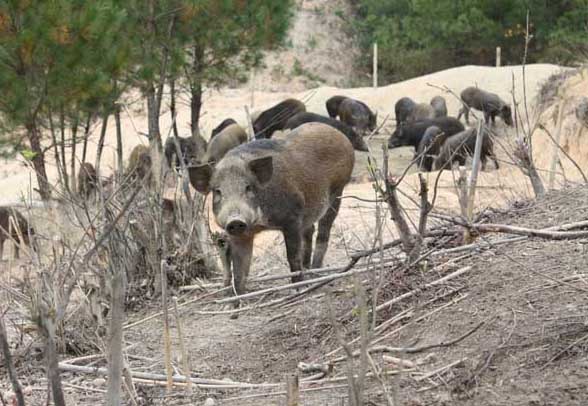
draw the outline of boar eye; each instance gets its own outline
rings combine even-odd
[[[219,197],[221,196],[221,190],[217,188],[213,190],[213,194]]]
[[[252,185],[248,184],[245,187],[245,191],[248,192],[252,192],[253,190],[253,189]]]

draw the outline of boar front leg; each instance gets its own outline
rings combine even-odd
[[[252,237],[230,239],[230,257],[232,265],[232,284],[235,294],[238,295],[245,293],[248,274],[251,263],[253,247],[253,237]]]
[[[303,271],[302,260],[303,242],[301,228],[299,227],[291,227],[283,231],[287,254],[287,257],[290,267],[291,272]],[[297,276],[292,276],[292,284],[304,280],[302,275]]]

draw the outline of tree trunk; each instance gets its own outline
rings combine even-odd
[[[118,176],[122,180],[124,169],[123,145],[122,140],[122,130],[120,114],[120,105],[115,106],[114,114],[116,130],[117,154],[117,166]]]
[[[204,54],[201,47],[197,46],[194,46],[193,53],[192,77],[190,79],[190,86],[191,98],[190,102],[191,108],[191,131],[193,135],[199,133],[199,122],[202,104],[202,82],[201,75],[203,67],[203,60]]]
[[[33,166],[36,174],[38,185],[38,192],[40,195],[42,200],[49,200],[51,196],[51,188],[47,178],[47,176],[44,158],[44,153],[42,149],[40,140],[41,136],[38,129],[35,121],[31,121],[26,125],[27,135],[30,145],[31,151],[35,154],[32,160]]]
[[[97,149],[97,154],[95,164],[95,169],[98,177],[100,176],[100,172],[99,167],[100,169],[101,156],[103,151],[108,121],[109,113],[105,111],[105,115],[103,118],[101,130],[98,144]]]
[[[75,192],[76,188],[76,171],[75,173],[76,165],[76,158],[77,140],[77,136],[79,121],[79,115],[77,115],[71,127],[72,142],[71,151],[70,174],[70,190]]]
[[[65,145],[65,119],[64,112],[62,107],[60,111],[60,139],[61,161],[61,166],[63,178],[63,185],[65,190],[69,192],[69,179],[68,175],[66,158]]]
[[[159,121],[160,107],[157,101],[156,91],[153,85],[148,86],[147,99],[148,121],[148,135],[150,144],[152,150],[156,149],[160,151],[162,150],[162,143],[160,131]]]
[[[62,165],[60,155],[59,147],[58,143],[55,129],[53,121],[52,115],[53,114],[49,113],[48,121],[49,121],[50,130],[52,146],[54,151],[54,157],[57,170],[58,174],[58,179],[59,183],[64,191],[66,190],[64,183],[64,178]]]
[[[86,123],[84,129],[84,137],[83,144],[82,157],[81,162],[84,163],[86,162],[87,151],[88,141],[90,130],[92,118],[92,113],[88,113],[88,115]]]
[[[176,92],[175,79],[170,79],[170,110],[172,126],[174,136],[177,137],[179,136],[179,133],[177,125],[177,120],[176,97]]]

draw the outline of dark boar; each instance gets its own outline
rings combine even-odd
[[[286,246],[287,257],[292,273],[311,267],[312,242],[315,229],[314,224],[318,221],[318,231],[312,267],[321,267],[326,252],[331,228],[340,207],[340,197],[345,186],[350,180],[354,162],[354,153],[352,145],[342,133],[330,126],[320,123],[308,123],[297,128],[284,140],[256,140],[233,149],[209,172],[203,166],[190,168],[190,182],[201,193],[213,192],[213,210],[216,222],[226,233],[230,246],[230,259],[236,294],[244,293],[251,262],[254,236],[259,232],[270,229],[279,230],[283,233]],[[294,276],[291,281],[299,282],[302,276]]]
[[[441,96],[436,96],[431,99],[430,104],[433,109],[435,114],[434,118],[445,117],[448,115],[448,112],[445,98]]]
[[[465,129],[462,123],[454,117],[441,117],[434,119],[424,120],[416,123],[406,124],[397,127],[390,137],[388,143],[388,148],[392,149],[403,146],[413,146],[416,151],[427,129],[432,126],[438,126],[448,137],[462,131]]]
[[[339,115],[339,110],[340,104],[348,97],[344,96],[337,95],[330,98],[326,101],[326,107],[329,117],[334,119],[338,117]]]
[[[5,241],[11,239],[21,244],[25,244],[34,249],[34,245],[31,245],[29,237],[34,235],[34,229],[30,227],[28,222],[22,214],[12,207],[0,207],[0,260],[2,259],[3,253],[3,249]],[[17,260],[19,257],[19,244],[15,244],[14,256]],[[11,216],[13,218],[14,222],[9,221]],[[19,236],[19,232],[22,237],[22,241]],[[14,228],[15,224],[18,230]]]
[[[432,106],[428,104],[422,103],[418,103],[420,104],[416,104],[409,115],[406,120],[407,123],[413,123],[418,122],[424,120],[431,119],[435,118],[435,112]]]
[[[259,114],[259,115],[253,123],[253,127],[256,139],[270,139],[274,131],[282,130],[288,119],[300,112],[306,111],[305,105],[301,101],[294,99],[287,99],[282,102]]]
[[[362,135],[364,135],[369,131],[375,131],[377,124],[377,114],[374,114],[368,106],[364,103],[353,99],[347,98],[341,102],[339,109],[339,116],[340,120],[357,131]]]
[[[368,151],[367,145],[361,136],[350,127],[344,123],[340,121],[317,114],[308,112],[300,113],[289,119],[284,128],[285,129],[294,129],[306,123],[314,122],[323,123],[335,128],[345,135],[349,140],[355,149],[359,151]]]
[[[468,156],[473,156],[477,135],[477,129],[471,128],[454,135],[453,135],[446,140],[442,146],[438,155],[434,162],[435,169],[438,170],[451,167],[454,162],[458,162],[460,166],[465,165]],[[483,130],[482,146],[480,157],[483,171],[486,167],[487,157],[490,157],[494,161],[496,169],[499,169],[499,165],[493,150],[493,142],[488,132]]]
[[[419,167],[425,171],[431,171],[433,166],[434,156],[438,155],[441,147],[448,137],[438,126],[430,126],[425,132],[418,146],[417,153],[417,157],[419,157]]]
[[[238,123],[235,120],[231,118],[226,118],[228,119],[223,120],[218,126],[213,129],[211,133],[210,140],[211,140],[218,134],[223,130],[230,125]]]
[[[397,101],[395,105],[395,114],[397,126],[404,124],[407,120],[413,109],[415,108],[416,104],[411,98],[407,97],[403,97]]]
[[[513,121],[511,107],[497,95],[480,89],[476,87],[469,87],[461,92],[461,99],[464,104],[458,115],[459,120],[464,113],[466,122],[469,124],[469,109],[472,108],[483,112],[486,124],[490,124],[490,119],[494,125],[496,116],[500,116],[508,126],[513,126]]]
[[[177,137],[177,139],[181,153],[181,158],[177,154],[177,147],[173,136],[168,137],[164,146],[164,153],[168,167],[178,170],[182,167],[182,161],[185,166],[188,166],[193,159],[201,157],[205,152],[207,148],[207,142],[199,135],[197,134],[191,137]]]
[[[80,168],[78,174],[78,193],[80,197],[87,200],[96,192],[98,179],[96,171],[94,167],[91,163],[85,162],[80,165]]]
[[[211,140],[204,156],[202,159],[202,163],[213,164],[220,161],[228,151],[247,141],[247,134],[243,128],[237,124],[231,124],[224,129],[215,137]]]

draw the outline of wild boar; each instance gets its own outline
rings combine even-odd
[[[453,135],[446,140],[441,147],[440,151],[434,162],[434,166],[436,170],[450,167],[453,162],[458,162],[460,166],[464,166],[468,156],[473,156],[476,144],[477,132],[477,128],[470,128],[457,134]],[[493,142],[488,132],[483,130],[482,146],[480,158],[482,165],[482,170],[486,168],[487,157],[491,158],[495,164],[496,169],[499,169],[499,164],[493,149]]]
[[[96,192],[98,179],[96,171],[93,165],[89,162],[85,162],[80,165],[80,168],[78,174],[78,193],[81,198],[85,200],[89,199]]]
[[[337,95],[330,98],[326,101],[326,107],[329,117],[334,119],[338,117],[339,115],[339,107],[343,100],[347,99],[347,97],[345,96]]]
[[[226,118],[228,119],[223,120],[218,126],[213,129],[211,133],[210,140],[211,140],[218,134],[223,130],[230,125],[238,123],[235,120],[231,118]]]
[[[395,130],[390,137],[388,143],[388,148],[392,149],[403,146],[413,146],[416,152],[427,129],[432,126],[438,126],[448,137],[459,132],[464,131],[465,128],[461,122],[455,118],[451,117],[441,117],[435,119],[425,120],[415,123],[397,126]]]
[[[279,230],[283,233],[289,265],[292,272],[297,272],[310,267],[321,267],[326,252],[331,229],[341,203],[340,197],[345,186],[350,180],[354,162],[354,150],[347,137],[333,127],[320,123],[309,123],[296,128],[283,140],[257,140],[234,148],[210,171],[210,165],[190,168],[190,180],[195,189],[202,193],[212,192],[212,203],[215,220],[225,232],[230,246],[230,260],[236,293],[244,293],[251,262],[254,236],[259,232],[270,229]],[[312,241],[317,221],[318,227],[315,250],[312,257]],[[292,277],[293,283],[302,280],[301,275]],[[231,282],[231,276],[224,279]]]
[[[177,154],[177,149],[174,136],[167,137],[164,147],[164,153],[168,167],[178,170],[182,168],[182,161],[185,166],[188,166],[193,159],[201,157],[205,152],[207,148],[207,144],[203,137],[196,133],[193,137],[177,137],[177,139],[181,153],[181,158]]]
[[[432,106],[428,104],[424,103],[420,103],[415,105],[411,112],[408,116],[406,120],[407,123],[413,123],[418,122],[424,120],[431,119],[435,118],[435,112]]]
[[[448,115],[448,112],[445,98],[441,96],[437,96],[433,97],[430,102],[430,104],[434,111],[434,118],[445,117]]]
[[[417,149],[417,155],[419,158],[419,166],[421,170],[428,171],[432,171],[435,156],[439,154],[440,149],[448,137],[438,126],[430,126],[425,132],[421,140]]]
[[[220,161],[228,151],[247,141],[247,134],[243,128],[237,124],[231,124],[224,129],[216,136],[211,140],[205,153],[201,161],[207,164],[213,164]]]
[[[362,135],[366,135],[367,133],[376,129],[377,123],[377,114],[374,114],[366,104],[357,100],[347,98],[340,103],[339,110],[339,114],[340,120],[357,131]]]
[[[285,129],[294,129],[306,123],[315,122],[323,123],[331,126],[338,130],[348,138],[355,150],[362,151],[368,151],[368,147],[366,143],[360,135],[350,127],[344,123],[340,121],[317,114],[308,112],[301,112],[289,119],[284,128]]]
[[[34,229],[30,227],[28,222],[22,214],[14,208],[4,206],[6,207],[0,207],[0,261],[3,256],[3,250],[5,241],[11,239],[21,244],[25,244],[34,249],[34,245],[31,245],[30,239],[29,237],[34,235]],[[20,256],[19,253],[20,249],[19,244],[15,244],[14,256],[17,260]],[[12,216],[14,222],[9,221]],[[18,230],[14,228],[14,223],[18,229]],[[19,234],[23,237],[21,241]],[[12,222],[13,226],[10,225]]]
[[[152,162],[149,147],[144,145],[138,145],[133,148],[130,155],[126,173],[128,178],[146,182],[146,184],[150,185],[153,179],[152,172]]]
[[[301,101],[294,99],[287,99],[282,102],[262,112],[259,115],[253,123],[253,128],[255,135],[255,139],[270,139],[274,131],[283,129],[286,122],[293,116],[300,112],[306,111],[306,107]]]
[[[460,97],[464,104],[464,105],[460,110],[458,116],[459,120],[464,113],[466,122],[469,124],[469,109],[472,108],[483,112],[486,124],[490,124],[490,119],[494,125],[496,116],[500,116],[508,126],[513,126],[513,121],[511,107],[497,95],[483,90],[476,87],[469,87],[462,91]]]
[[[415,107],[417,103],[412,100],[411,98],[407,97],[403,97],[397,101],[395,105],[395,114],[397,126],[403,125],[406,122],[412,111]]]

